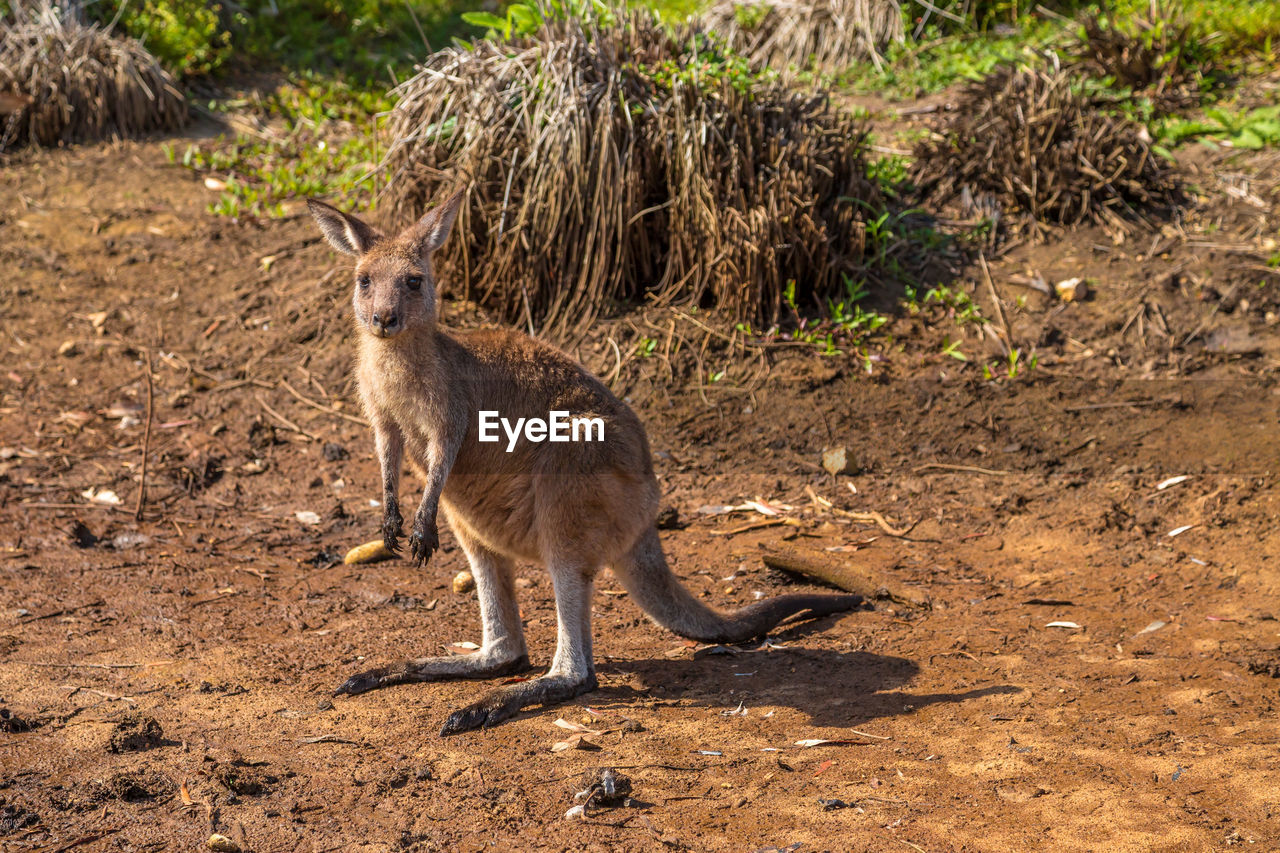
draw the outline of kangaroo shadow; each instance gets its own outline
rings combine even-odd
[[[919,673],[919,665],[906,658],[863,651],[844,652],[801,647],[799,634],[817,629],[808,622],[801,633],[793,629],[778,636],[784,647],[755,649],[716,647],[700,650],[690,658],[657,658],[607,661],[596,667],[603,674],[628,676],[629,684],[604,686],[593,695],[592,705],[631,704],[643,699],[679,700],[706,707],[733,708],[739,704],[788,706],[808,715],[810,723],[821,726],[855,726],[879,719],[909,714],[928,705],[957,703],[988,696],[1006,695],[1021,692],[1020,686],[997,684],[955,692],[913,693],[906,689]]]

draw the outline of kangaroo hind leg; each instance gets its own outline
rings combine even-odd
[[[553,562],[549,564],[555,592],[558,624],[556,651],[549,671],[536,679],[495,689],[470,706],[451,713],[440,732],[447,735],[491,726],[516,714],[523,708],[535,704],[549,705],[563,702],[595,689],[598,685],[592,659],[591,626],[590,622],[594,567],[584,570],[579,562]]]
[[[514,589],[514,566],[511,560],[487,548],[475,538],[455,525],[455,535],[467,555],[476,584],[482,627],[482,648],[470,655],[416,658],[356,674],[343,683],[334,694],[354,695],[378,688],[401,683],[490,677],[522,672],[530,667]]]

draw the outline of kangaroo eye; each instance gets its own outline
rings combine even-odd
[[[406,279],[406,284],[411,290],[416,291],[420,289],[422,284],[422,278],[418,276],[411,276]]]
[[[358,285],[361,290],[367,290],[370,286],[371,283],[369,275],[360,275],[357,280]]]

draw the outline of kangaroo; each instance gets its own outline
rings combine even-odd
[[[513,330],[450,332],[439,327],[439,299],[431,256],[446,242],[463,198],[461,189],[395,237],[387,236],[359,218],[312,199],[309,209],[332,248],[355,257],[353,307],[358,336],[356,374],[360,398],[372,426],[381,472],[384,507],[382,534],[387,547],[397,552],[402,531],[399,488],[403,460],[426,482],[407,541],[409,560],[424,567],[438,547],[437,514],[442,508],[475,578],[482,628],[481,649],[467,656],[418,658],[352,675],[334,693],[354,695],[392,684],[508,675],[531,668],[513,586],[517,559],[547,567],[553,583],[558,625],[556,650],[548,672],[536,678],[498,688],[446,718],[441,736],[496,724],[532,704],[555,704],[596,689],[590,618],[593,576],[608,566],[631,597],[659,626],[698,641],[730,643],[759,638],[789,616],[812,618],[857,608],[863,600],[855,595],[783,595],[723,615],[693,598],[668,567],[655,526],[660,497],[646,434],[637,416],[593,375],[557,348]],[[565,412],[603,422],[603,442],[516,441],[514,445],[482,442],[478,423],[482,410],[512,420]]]

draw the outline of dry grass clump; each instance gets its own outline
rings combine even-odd
[[[0,90],[18,95],[11,101],[18,109],[0,120],[0,150],[12,143],[51,146],[62,143],[131,135],[181,127],[187,120],[186,100],[172,79],[139,43],[84,23],[72,9],[47,0],[14,2],[11,19],[0,19]]]
[[[856,61],[877,58],[886,45],[904,40],[903,16],[898,0],[761,0],[755,3],[736,0],[719,0],[702,16],[705,26],[722,36],[731,48],[755,62],[781,69],[792,67],[838,71]]]
[[[432,56],[417,76],[403,84],[388,127],[394,141],[383,163],[392,213],[402,222],[420,214],[436,188],[463,182],[468,188],[467,202],[442,259],[456,293],[497,313],[501,319],[558,334],[573,332],[617,304],[647,299],[720,308],[739,320],[771,322],[781,310],[788,280],[796,280],[798,300],[843,292],[842,276],[863,269],[866,211],[883,207],[878,188],[865,175],[865,131],[854,120],[833,110],[824,94],[798,91],[755,77],[742,61],[718,54],[703,37],[689,32],[669,34],[650,17],[638,14],[605,26],[566,24],[510,46],[480,42],[472,49],[449,48]]]
[[[1144,128],[1129,119],[1103,111],[1073,87],[1071,75],[1061,71],[1022,70],[1006,65],[964,91],[937,134],[916,146],[916,179],[926,196],[939,203],[958,196],[994,197],[1005,213],[1017,211],[1029,215],[1034,223],[1072,226],[1088,222],[1118,226],[1152,206],[1169,206],[1177,200],[1177,182],[1170,168],[1152,152],[1151,140]]]

